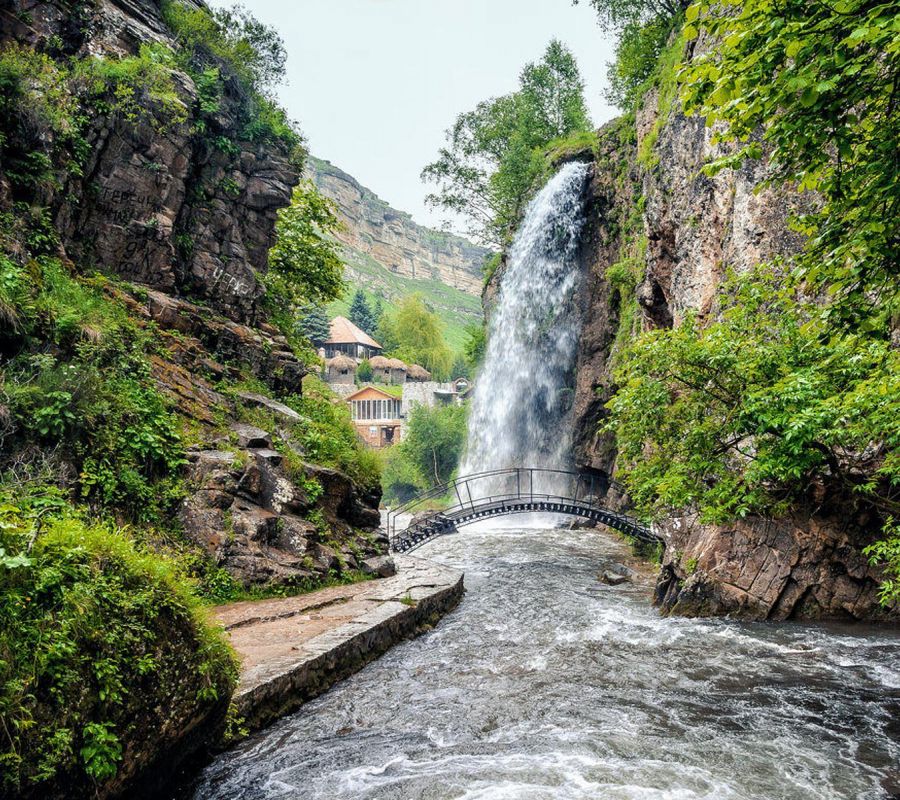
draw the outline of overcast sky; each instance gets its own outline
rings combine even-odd
[[[261,20],[278,28],[288,49],[288,83],[279,89],[280,100],[305,133],[312,153],[344,169],[395,207],[410,212],[419,223],[437,225],[442,216],[425,208],[424,198],[428,190],[418,177],[423,167],[434,158],[447,130],[458,113],[471,109],[478,101],[514,90],[523,64],[539,59],[550,38],[559,38],[575,53],[586,83],[586,99],[596,125],[616,115],[602,97],[607,62],[611,59],[612,44],[596,24],[595,14],[585,0],[578,7],[566,0],[276,0],[243,0],[242,4]],[[228,6],[233,3],[212,0],[211,5]]]

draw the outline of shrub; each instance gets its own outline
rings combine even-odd
[[[158,43],[141,45],[138,55],[118,58],[94,57],[76,61],[73,70],[74,81],[80,94],[90,103],[94,113],[119,114],[130,123],[150,117],[154,122],[154,127],[161,130],[185,121],[188,109],[179,93],[172,72],[176,65],[174,55],[168,47]]]
[[[30,191],[44,184],[56,184],[55,168],[64,167],[78,173],[81,159],[86,156],[86,145],[80,133],[84,121],[78,102],[70,90],[68,72],[46,55],[11,41],[0,47],[0,158],[5,176],[17,191]]]
[[[653,85],[661,56],[665,50],[668,39],[675,27],[676,18],[665,15],[659,15],[645,22],[630,22],[621,31],[615,48],[615,59],[608,67],[609,86],[605,93],[607,101],[626,111],[633,110],[638,106],[649,88]]]
[[[303,420],[292,426],[290,433],[292,439],[302,450],[308,460],[321,465],[341,470],[352,478],[365,490],[372,490],[381,484],[381,466],[378,457],[361,442],[351,421],[350,412],[345,403],[341,402],[321,380],[309,375],[303,380],[303,396],[292,396],[285,399],[286,403],[303,416]]]
[[[359,381],[363,383],[371,382],[373,379],[373,370],[368,359],[361,361],[356,372],[356,376]]]
[[[457,468],[466,441],[468,408],[464,406],[440,406],[433,408],[421,405],[412,408],[404,441],[389,451],[383,478],[385,497],[394,502],[403,502],[423,489],[449,481]]]
[[[8,363],[0,381],[22,447],[30,442],[57,447],[60,454],[76,467],[78,492],[96,508],[114,508],[137,520],[159,519],[179,495],[179,470],[185,462],[178,420],[153,383],[147,352],[152,346],[151,336],[131,322],[123,308],[90,281],[75,279],[56,259],[37,259],[28,273],[28,294],[22,295],[25,269],[4,258],[0,262],[0,309],[14,294],[20,295],[16,324],[24,343],[22,351]],[[55,343],[56,354],[37,352],[42,341]]]
[[[286,114],[268,95],[272,88],[284,79],[286,52],[283,42],[275,29],[264,25],[239,6],[212,11],[188,5],[177,0],[165,0],[162,4],[163,17],[177,38],[179,49],[177,56],[182,67],[203,86],[201,110],[211,114],[218,106],[218,98],[213,89],[212,71],[221,72],[222,79],[235,78],[239,88],[236,93],[242,117],[242,136],[254,142],[280,144],[301,160],[302,138]]]
[[[227,699],[233,689],[237,669],[224,638],[208,624],[186,578],[165,558],[140,552],[121,530],[68,517],[54,519],[27,549],[33,523],[5,498],[0,503],[0,712],[5,736],[0,771],[4,794],[53,795],[52,787],[64,786],[68,793],[86,796],[119,771],[124,751],[143,752],[158,730],[178,725]]]

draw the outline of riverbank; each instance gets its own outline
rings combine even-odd
[[[249,731],[254,731],[291,712],[358,670],[397,643],[428,629],[457,605],[464,591],[462,572],[418,558],[396,556],[396,575],[363,583],[328,588],[296,597],[233,604],[216,609],[215,618],[223,625],[241,662],[240,681],[233,700]]]

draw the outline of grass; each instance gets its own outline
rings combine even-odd
[[[344,297],[328,305],[327,312],[331,317],[338,315],[347,316],[353,293],[357,287],[363,288],[370,303],[380,296],[385,311],[393,311],[403,298],[414,293],[421,294],[425,302],[441,320],[444,326],[444,337],[447,344],[454,353],[460,353],[467,338],[466,326],[482,323],[482,310],[480,297],[459,290],[431,277],[412,279],[395,273],[367,254],[344,245],[342,249],[342,257],[345,262],[345,275],[350,287]]]

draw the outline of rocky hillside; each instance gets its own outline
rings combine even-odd
[[[302,353],[267,321],[266,278],[278,211],[289,204],[304,157],[299,137],[261,91],[203,5],[136,0],[59,3],[7,2],[0,16],[0,552],[15,555],[0,584],[0,670],[4,731],[0,795],[21,797],[138,796],[174,774],[176,765],[221,734],[235,675],[228,651],[206,623],[198,604],[359,579],[384,566],[368,560],[380,555],[378,470],[363,451],[344,412],[311,377]]]
[[[714,143],[702,117],[682,114],[671,74],[646,95],[637,113],[612,121],[598,132],[598,145],[566,155],[595,165],[589,193],[590,214],[582,245],[582,264],[585,274],[582,311],[584,324],[578,354],[575,402],[575,460],[580,469],[616,475],[621,466],[615,434],[602,430],[608,415],[606,404],[617,392],[614,375],[624,350],[643,331],[674,328],[691,313],[701,325],[719,318],[723,310],[721,290],[728,270],[741,274],[772,259],[797,253],[803,242],[787,223],[790,215],[811,201],[789,191],[760,186],[769,167],[764,159],[710,177],[701,170],[707,162],[726,153],[724,145]],[[817,484],[785,514],[766,517],[750,514],[731,524],[709,524],[687,509],[659,521],[658,530],[666,542],[657,593],[658,602],[668,612],[692,615],[732,615],[755,619],[875,619],[896,614],[878,603],[882,569],[870,565],[862,550],[878,538],[880,526],[870,510]],[[504,274],[501,266],[485,294],[489,305]],[[615,501],[629,507],[628,496]]]
[[[396,210],[355,179],[329,162],[312,157],[307,160],[307,172],[321,192],[336,204],[343,227],[338,233],[349,282],[382,298],[388,306],[408,294],[419,291],[445,323],[448,342],[455,348],[462,342],[465,325],[481,322],[480,294],[482,290],[484,261],[489,252],[461,237],[417,225],[408,213]],[[341,304],[332,309],[336,313],[347,313]]]
[[[351,249],[369,256],[394,274],[417,280],[435,280],[472,295],[480,296],[482,287],[482,269],[485,257],[490,252],[461,237],[417,225],[408,213],[396,210],[351,176],[329,162],[309,157],[307,164],[308,172],[322,193],[335,202],[345,228],[337,237]]]

